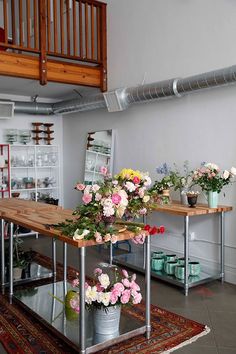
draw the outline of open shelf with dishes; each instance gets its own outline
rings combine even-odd
[[[11,145],[10,150],[10,169],[11,173],[10,184],[10,190],[11,196],[20,197],[25,199],[29,199],[37,201],[43,201],[54,200],[56,205],[60,198],[60,184],[59,175],[60,177],[59,164],[58,147],[53,145]]]

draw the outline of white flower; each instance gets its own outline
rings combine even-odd
[[[112,293],[108,292],[104,293],[102,291],[101,296],[101,302],[102,302],[104,306],[108,306],[110,301],[110,294]]]
[[[149,187],[150,186],[152,182],[150,177],[148,176],[146,176],[145,179],[144,186]]]
[[[120,191],[119,189],[118,194],[121,198],[121,200],[119,204],[123,206],[124,207],[126,207],[128,204],[128,196],[126,192],[127,191],[121,190]]]
[[[229,175],[230,177],[230,172],[226,170],[223,172],[223,177],[224,179],[228,179]]]
[[[84,194],[90,194],[91,188],[92,186],[91,185],[87,185],[84,190]]]
[[[100,186],[96,184],[95,183],[92,187],[92,190],[95,194],[100,188]]]
[[[113,180],[112,183],[114,186],[118,185],[118,181],[117,180]]]
[[[135,187],[134,183],[128,181],[128,182],[125,183],[125,186],[129,192],[131,192],[135,191],[136,187]]]
[[[100,201],[102,199],[102,195],[98,193],[96,193],[95,196],[95,201]]]
[[[86,303],[91,304],[92,302],[97,300],[98,296],[97,288],[96,286],[90,287],[92,286],[88,286],[85,292],[85,299]]]
[[[84,239],[84,237],[90,233],[90,231],[86,229],[84,230],[83,230],[82,234],[79,233],[79,229],[77,229],[74,234],[73,236],[73,240],[79,240]]]
[[[206,167],[213,170],[214,169],[215,170],[219,170],[219,166],[213,163],[209,163],[205,164],[205,166]]]
[[[109,207],[104,207],[103,210],[103,215],[107,217],[111,216],[115,214],[115,211],[113,207],[111,206],[107,206]]]
[[[101,202],[101,204],[105,207],[112,207],[113,203],[111,198],[103,198]]]
[[[144,203],[146,203],[150,200],[150,196],[146,195],[147,196],[144,196],[142,200],[143,200]]]
[[[98,278],[99,281],[102,287],[105,289],[110,285],[110,280],[108,275],[107,274],[103,274],[103,272]]]
[[[140,198],[143,198],[145,193],[145,189],[144,188],[140,188],[138,191],[138,194]]]
[[[236,176],[236,168],[235,167],[231,167],[231,170],[230,171],[233,176]]]

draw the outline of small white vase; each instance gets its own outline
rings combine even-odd
[[[219,196],[218,192],[214,191],[208,191],[207,195],[208,203],[208,207],[211,208],[217,208],[218,204],[218,194]]]

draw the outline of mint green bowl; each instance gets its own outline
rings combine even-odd
[[[200,263],[196,261],[191,261],[193,262],[189,262],[190,271],[190,275],[193,276],[198,276],[200,274],[201,268]]]
[[[169,261],[165,263],[165,272],[169,275],[174,275],[175,273],[175,268],[178,264],[177,261]]]

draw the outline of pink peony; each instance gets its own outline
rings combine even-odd
[[[135,281],[131,281],[130,284],[130,286],[131,290],[136,291],[140,291],[140,287],[139,286]]]
[[[131,294],[130,290],[127,289],[123,291],[121,298],[121,303],[123,304],[127,304],[129,302]]]
[[[92,200],[92,194],[84,194],[82,198],[82,199],[85,204],[89,204]]]
[[[131,278],[131,281],[135,281],[137,277],[135,273],[134,273]]]
[[[122,198],[121,197],[118,193],[116,193],[112,195],[112,202],[117,205],[118,204],[120,203]]]

